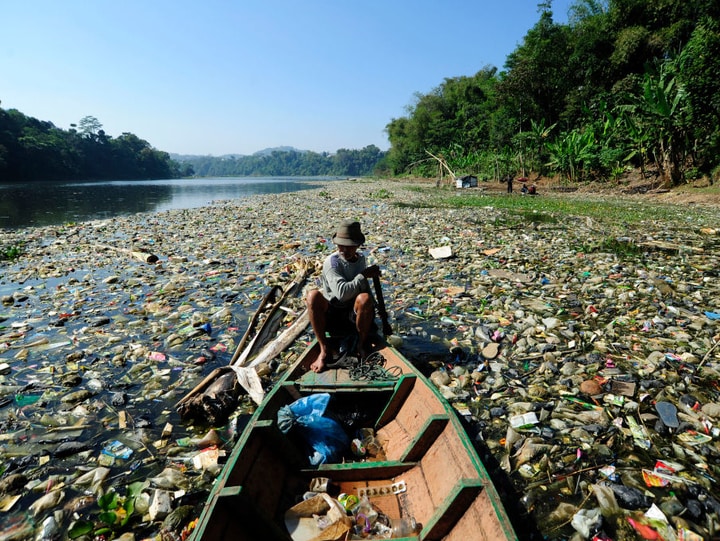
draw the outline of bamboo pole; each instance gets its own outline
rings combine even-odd
[[[280,309],[284,304],[287,298],[298,293],[302,285],[306,280],[309,273],[307,262],[303,262],[300,271],[293,281],[287,285],[279,299],[272,305],[265,320],[247,347],[245,347],[246,337],[244,337],[235,352],[229,364],[236,364],[241,358],[240,365],[245,364],[246,360],[251,357],[257,350],[265,344],[269,337],[275,334],[279,328],[281,319],[285,315],[280,313]],[[260,315],[258,311],[253,319]]]
[[[456,175],[450,168],[444,158],[436,156],[432,153],[427,150],[425,152],[438,162],[440,169],[441,167],[441,173],[443,169],[447,170],[447,171],[451,178],[453,183],[454,183],[456,179]]]
[[[282,289],[279,286],[275,285],[264,297],[249,324],[247,329],[238,345],[234,354],[229,364],[233,364],[239,355],[239,354],[245,347],[250,337],[255,330],[261,314],[270,302],[275,302],[276,293]]]
[[[273,341],[268,344],[253,360],[249,362],[247,366],[254,367],[263,362],[266,362],[274,358],[291,345],[294,341],[305,329],[309,323],[309,314],[306,309],[301,315],[296,318],[292,325],[287,328]]]

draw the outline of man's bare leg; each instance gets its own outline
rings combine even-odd
[[[361,359],[364,360],[370,352],[372,345],[368,340],[369,335],[374,316],[374,305],[372,299],[368,293],[361,293],[356,298],[354,306],[356,317],[356,326],[359,338],[358,353]]]
[[[307,294],[306,304],[308,311],[309,319],[321,351],[316,359],[309,368],[315,372],[321,372],[325,367],[328,356],[328,344],[326,336],[326,314],[329,307],[329,303],[323,296],[319,290],[312,290]]]

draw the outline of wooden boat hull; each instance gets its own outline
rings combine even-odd
[[[284,515],[308,489],[313,478],[329,478],[334,497],[341,493],[368,496],[373,505],[392,520],[411,519],[419,526],[407,539],[459,541],[517,539],[496,490],[455,412],[434,387],[394,348],[385,345],[379,352],[385,360],[385,369],[395,376],[391,379],[359,379],[347,369],[330,369],[317,374],[308,369],[320,350],[314,342],[273,388],[251,418],[215,484],[193,534],[194,540],[296,540],[285,528]],[[333,412],[356,415],[359,425],[372,427],[385,453],[377,459],[310,466],[307,453],[294,439],[281,432],[277,423],[278,410],[303,396],[326,392],[331,394]]]

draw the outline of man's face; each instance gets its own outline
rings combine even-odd
[[[353,246],[337,245],[338,252],[339,252],[342,258],[348,261],[352,262],[357,259],[357,254],[358,246]]]

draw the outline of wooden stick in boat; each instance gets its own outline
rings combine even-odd
[[[262,300],[260,305],[253,316],[244,335],[238,345],[234,354],[229,363],[232,364],[236,361],[245,347],[250,337],[255,330],[261,313],[263,312],[268,304],[275,299],[275,296],[280,289],[280,286],[276,285],[266,294]]]
[[[236,350],[229,364],[233,365],[237,363],[241,366],[246,364],[246,359],[248,359],[276,333],[279,327],[281,318],[280,309],[284,304],[288,297],[296,294],[300,289],[307,278],[309,273],[307,263],[304,263],[300,271],[293,281],[285,287],[281,296],[271,307],[265,320],[253,338],[245,348],[249,334],[247,331]],[[264,306],[260,306],[253,319],[254,320],[259,317],[259,313],[264,310]],[[256,322],[251,325],[255,326]]]
[[[389,336],[393,334],[392,328],[388,320],[388,315],[386,310],[381,286],[380,282],[379,277],[373,277],[374,288],[377,297],[378,305],[378,311],[382,321],[383,329],[383,333],[385,337]]]
[[[281,352],[288,348],[303,331],[309,323],[309,314],[306,308],[296,319],[291,326],[287,328],[275,339],[264,347],[256,357],[250,362],[245,365],[247,358],[242,357],[235,363],[229,366],[235,371],[239,383],[258,406],[262,402],[265,393],[259,378],[256,372],[256,366],[264,362],[267,362],[278,356]]]

